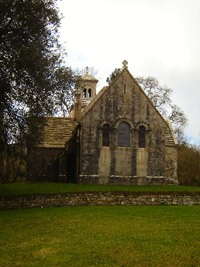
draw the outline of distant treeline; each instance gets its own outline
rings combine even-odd
[[[186,143],[184,143],[178,146],[178,176],[179,184],[182,185],[200,186],[200,146],[190,145]]]

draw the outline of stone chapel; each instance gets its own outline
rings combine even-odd
[[[68,118],[47,117],[43,138],[29,153],[28,167],[31,180],[66,182],[72,183],[89,184],[100,184],[149,185],[177,184],[177,142],[170,123],[163,118],[131,74],[128,69],[126,61],[123,61],[123,69],[108,87],[104,87],[96,96],[96,87],[98,80],[88,73],[88,69],[86,67],[86,73],[82,76],[80,86],[77,91],[75,103]]]

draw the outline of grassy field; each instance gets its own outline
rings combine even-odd
[[[193,206],[189,207],[185,206],[155,206],[151,207],[147,206],[130,206],[128,207],[120,206],[114,207],[73,207],[45,209],[36,209],[4,211],[0,211],[0,266],[76,266],[168,266],[200,266],[200,206]]]
[[[130,185],[126,186],[118,185],[80,185],[76,184],[58,183],[51,183],[47,182],[39,183],[33,183],[28,182],[24,183],[16,183],[4,184],[0,184],[0,196],[13,195],[41,194],[52,193],[74,192],[87,191],[200,191],[200,187],[180,186],[173,185],[155,186],[134,186]]]

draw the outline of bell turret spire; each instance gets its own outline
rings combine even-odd
[[[89,70],[88,65],[85,69],[85,73],[81,78],[80,84],[81,98],[82,108],[84,108],[93,100],[96,95],[96,87],[98,80],[95,78],[90,74],[89,75]]]

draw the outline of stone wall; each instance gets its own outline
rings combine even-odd
[[[103,180],[101,176],[100,178],[100,175],[79,175],[79,183],[82,184],[106,184],[106,183],[110,185],[165,185],[166,183],[164,177],[148,177],[150,176],[144,177],[130,176],[114,175],[110,175]]]
[[[200,205],[200,192],[78,192],[74,193],[50,194],[37,195],[23,196],[4,197],[0,197],[0,210],[11,209],[38,208],[54,207],[73,206],[95,206],[130,205],[195,205]]]
[[[167,124],[135,81],[126,68],[111,84],[108,88],[102,89],[94,100],[86,107],[81,120],[81,147],[80,170],[79,183],[118,184],[129,184],[148,185],[149,177],[162,179],[160,184],[166,183],[171,184],[176,183],[176,147],[169,128]],[[118,143],[119,135],[119,125],[126,122],[130,128],[130,145],[122,145]],[[105,124],[109,125],[108,137],[109,143],[107,146],[103,145],[103,127]],[[145,128],[144,146],[139,145],[139,130],[141,126]],[[160,180],[154,179],[157,185]]]
[[[30,150],[28,154],[28,164],[27,169],[28,167],[29,180],[34,181],[56,181],[58,174],[58,161],[55,160],[58,156],[60,154],[64,151],[64,148],[35,148],[31,150]]]

